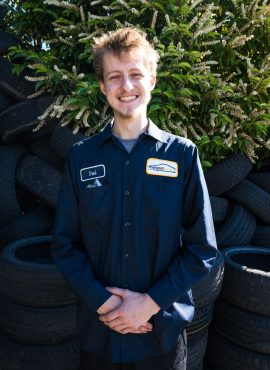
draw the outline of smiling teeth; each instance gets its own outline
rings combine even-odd
[[[135,95],[133,96],[124,96],[120,98],[120,100],[127,101],[133,100],[137,98],[136,97]]]

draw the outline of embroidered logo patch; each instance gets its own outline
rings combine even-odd
[[[81,181],[85,181],[94,180],[100,178],[105,177],[105,166],[102,164],[94,166],[85,168],[84,168],[80,170],[80,175]]]
[[[178,177],[178,163],[173,161],[166,160],[154,158],[148,158],[146,165],[146,172],[148,175],[152,175],[170,177],[174,177],[174,178]]]
[[[90,188],[94,188],[102,186],[101,182],[97,179],[95,179],[93,183],[90,183],[85,187]]]

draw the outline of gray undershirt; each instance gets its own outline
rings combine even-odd
[[[137,138],[133,139],[123,139],[118,137],[118,139],[123,145],[128,152],[129,154],[136,143],[138,139]]]

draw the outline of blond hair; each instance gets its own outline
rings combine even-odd
[[[156,74],[157,64],[159,57],[158,53],[146,38],[146,33],[139,30],[134,27],[125,27],[127,28],[122,28],[104,35],[98,38],[93,39],[95,42],[93,46],[93,61],[95,72],[99,80],[103,80],[103,59],[105,54],[110,53],[120,57],[124,53],[132,54],[135,50],[142,49],[145,53],[145,62],[149,67],[152,74]]]

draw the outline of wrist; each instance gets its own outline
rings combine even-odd
[[[145,297],[146,297],[148,302],[149,302],[151,308],[151,312],[153,312],[153,315],[158,313],[160,310],[161,309],[155,301],[146,293],[145,292]]]

